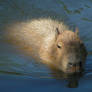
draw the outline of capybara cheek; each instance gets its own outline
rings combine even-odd
[[[63,63],[59,64],[60,69],[62,72],[66,72],[67,70],[67,62],[61,62]]]

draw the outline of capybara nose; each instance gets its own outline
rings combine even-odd
[[[76,66],[76,72],[80,72],[80,66]]]
[[[81,67],[79,63],[77,64],[69,63],[69,67],[68,72],[71,73],[76,73],[81,71],[81,69],[80,71]]]
[[[69,63],[68,66],[70,67],[70,71],[73,72],[81,72],[82,70],[82,62],[78,62],[80,63]]]

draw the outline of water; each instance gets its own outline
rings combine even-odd
[[[63,77],[62,74],[60,72],[54,71],[54,72],[44,65],[43,65],[39,63],[35,62],[35,60],[30,57],[25,55],[17,50],[17,48],[8,43],[6,43],[4,42],[4,38],[0,35],[0,90],[1,92],[12,91],[14,92],[19,91],[23,91],[23,92],[27,90],[32,91],[42,91],[46,92],[50,90],[51,91],[57,92],[57,90],[62,91],[62,90],[67,91],[76,91],[74,92],[80,91],[88,92],[86,91],[92,91],[92,45],[92,20],[92,0],[46,0],[0,0],[0,34],[4,33],[4,28],[6,25],[14,23],[16,21],[20,22],[24,22],[28,20],[36,19],[41,18],[46,18],[50,17],[53,19],[65,21],[71,26],[76,26],[79,28],[80,32],[80,36],[81,38],[84,42],[88,52],[89,53],[87,59],[85,70],[84,74],[76,75],[74,75],[68,79],[67,78],[68,76],[63,74]],[[72,87],[70,90],[69,87]],[[76,88],[77,89],[72,89],[72,88]]]

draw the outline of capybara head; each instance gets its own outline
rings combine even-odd
[[[56,38],[55,44],[51,47],[51,51],[50,52],[53,64],[61,70],[66,73],[70,73],[81,72],[81,71],[84,67],[87,54],[86,49],[83,43],[80,39],[78,35],[78,30],[77,28],[75,32],[69,31],[67,30],[61,33],[60,34],[59,29],[56,29],[57,33],[56,36],[55,40]]]

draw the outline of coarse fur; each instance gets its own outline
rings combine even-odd
[[[15,23],[11,26],[6,27],[7,33],[6,31],[7,39],[10,41],[16,45],[17,45],[29,54],[35,57],[35,58],[39,58],[41,61],[42,62],[48,65],[52,65],[57,68],[64,72],[71,73],[78,71],[79,71],[80,67],[79,63],[82,63],[80,64],[84,65],[86,58],[86,51],[85,47],[83,43],[80,39],[77,33],[77,30],[76,32],[72,32],[72,30],[69,30],[68,26],[66,26],[63,22],[59,22],[55,20],[49,19],[50,18],[46,19],[37,19],[25,22],[19,23]],[[74,64],[77,66],[67,65],[70,63]]]

